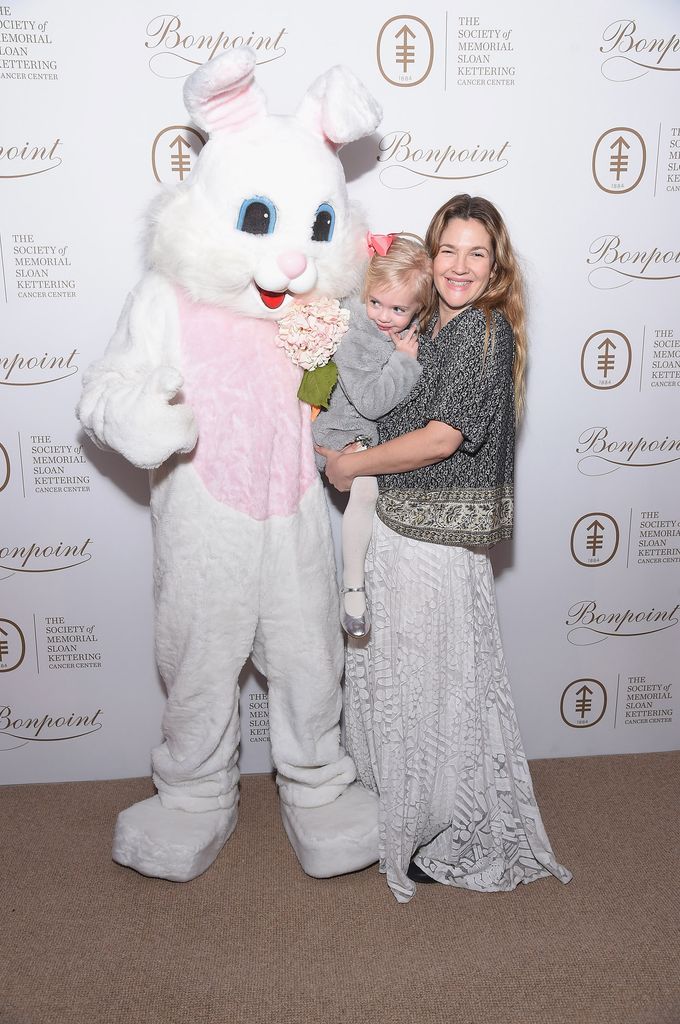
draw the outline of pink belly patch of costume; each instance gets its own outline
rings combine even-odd
[[[184,400],[193,408],[199,427],[199,440],[191,461],[209,493],[219,501],[257,520],[292,514],[317,475],[313,456],[310,407],[296,398],[302,373],[276,344],[278,326],[273,322],[239,316],[227,310],[194,302],[182,290],[176,289],[180,325]]]

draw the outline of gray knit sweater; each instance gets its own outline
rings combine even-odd
[[[377,420],[403,401],[415,385],[422,371],[417,359],[396,350],[391,339],[377,328],[367,317],[364,305],[359,299],[354,298],[345,303],[351,314],[350,326],[334,356],[339,375],[338,383],[333,391],[328,410],[322,410],[313,424],[313,436],[316,443],[338,451],[358,437],[367,437],[373,444],[378,441]]]

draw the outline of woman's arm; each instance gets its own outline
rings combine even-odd
[[[379,445],[360,451],[338,452],[315,445],[317,451],[326,458],[325,474],[330,483],[339,491],[348,491],[355,477],[404,472],[437,463],[453,454],[463,442],[463,436],[460,431],[440,421],[432,420],[426,426]]]

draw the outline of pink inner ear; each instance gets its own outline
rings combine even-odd
[[[258,90],[253,88],[252,78],[239,88],[230,88],[214,95],[201,106],[200,112],[206,123],[207,128],[211,133],[223,130],[237,130],[242,128],[249,122],[259,119],[264,109],[261,95]]]

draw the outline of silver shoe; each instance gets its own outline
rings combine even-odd
[[[343,601],[340,619],[343,630],[350,636],[357,638],[365,637],[369,632],[371,625],[371,619],[369,610],[367,604],[364,613],[360,616],[353,616],[346,612]],[[341,587],[341,594],[352,593],[365,593],[365,586],[359,587]]]

